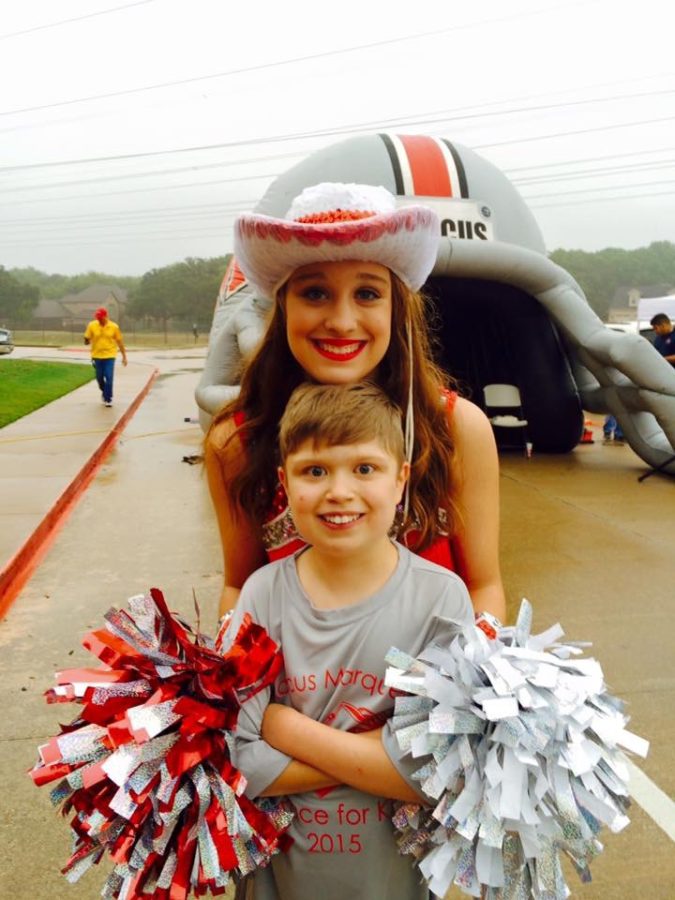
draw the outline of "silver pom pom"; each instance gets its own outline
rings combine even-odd
[[[603,824],[616,833],[628,825],[627,761],[621,748],[645,756],[649,743],[625,729],[628,721],[621,702],[607,693],[601,667],[595,659],[581,657],[583,644],[558,642],[563,634],[559,624],[539,635],[531,635],[532,606],[523,599],[516,627],[500,628],[496,640],[489,640],[479,628],[461,634],[448,646],[429,646],[416,660],[394,649],[388,655],[387,684],[411,695],[398,698],[391,725],[402,753],[421,760],[415,778],[435,806],[429,808],[406,804],[399,807],[394,818],[401,852],[413,855],[432,892],[442,898],[454,882],[466,894],[491,900],[563,900],[570,895],[560,867],[560,851],[571,859],[582,881],[590,881],[589,862],[603,850],[597,836]]]

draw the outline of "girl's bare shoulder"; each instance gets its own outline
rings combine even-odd
[[[450,426],[460,471],[463,471],[467,478],[471,477],[469,473],[475,465],[482,471],[487,467],[491,469],[495,468],[497,464],[497,452],[493,428],[486,414],[473,402],[465,398],[457,397],[456,406],[450,422]]]
[[[485,413],[476,404],[464,397],[457,396],[453,408],[450,412],[450,422],[455,439],[468,439],[486,436],[492,436],[492,427]]]
[[[233,416],[229,416],[218,421],[211,426],[205,437],[204,444],[204,454],[207,465],[217,461],[222,465],[229,466],[243,460],[244,450],[240,439],[237,435],[238,427]]]

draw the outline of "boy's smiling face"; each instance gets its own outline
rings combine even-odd
[[[381,547],[389,544],[388,534],[408,476],[409,464],[400,462],[377,440],[350,445],[325,446],[307,440],[286,458],[284,467],[279,469],[279,477],[285,488],[296,528],[305,541],[326,556],[360,555],[364,551],[375,554]]]

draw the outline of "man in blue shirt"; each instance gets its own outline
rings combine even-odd
[[[675,368],[675,331],[669,317],[663,313],[658,313],[649,321],[655,333],[654,346],[671,365]]]

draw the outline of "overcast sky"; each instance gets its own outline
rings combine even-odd
[[[342,0],[338,2],[238,0],[24,0],[3,5],[0,19],[0,266],[27,266],[69,274],[91,269],[131,276],[192,256],[213,257],[230,251],[235,213],[253,207],[274,177],[315,150],[362,130],[438,135],[470,147],[507,173],[535,214],[548,248],[636,247],[675,238],[675,22],[671,0],[517,0],[470,3],[447,0]]]

